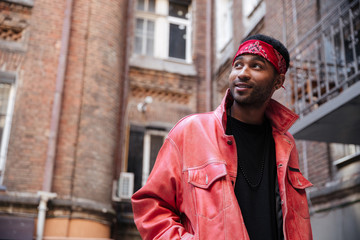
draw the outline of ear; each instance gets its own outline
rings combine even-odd
[[[282,87],[284,83],[285,79],[285,74],[278,74],[275,80],[275,85],[274,85],[276,90]]]

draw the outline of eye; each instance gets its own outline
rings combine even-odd
[[[252,66],[253,68],[258,69],[262,69],[263,67],[264,66],[260,63],[254,63]]]
[[[242,63],[240,61],[236,61],[234,64],[234,68],[238,68],[242,66]]]

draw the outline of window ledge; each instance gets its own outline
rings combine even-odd
[[[34,0],[3,0],[6,2],[18,4],[29,7],[33,7],[34,5]]]
[[[357,160],[360,156],[360,152],[350,155],[346,156],[335,161],[334,162],[333,164],[338,167],[341,167],[352,162]]]
[[[249,18],[251,18],[256,12],[260,7],[260,6],[263,2],[263,0],[260,0],[250,13],[246,16]]]
[[[3,71],[0,70],[0,74],[1,82],[4,83],[11,84],[15,83],[16,78],[16,74],[15,72]],[[1,174],[1,168],[0,170],[0,176]]]
[[[5,50],[15,52],[24,53],[26,52],[26,48],[24,44],[20,42],[15,42],[3,40],[0,40],[0,49],[4,49]]]
[[[197,74],[196,70],[193,64],[190,64],[185,62],[169,59],[160,59],[152,57],[146,56],[137,55],[133,55],[130,60],[130,66],[133,67],[143,68],[148,69],[162,71],[184,75],[189,76],[196,76]]]
[[[308,192],[312,205],[312,212],[320,212],[325,210],[339,207],[356,202],[360,200],[360,175],[356,175],[351,178],[341,181],[340,180],[331,182],[324,187],[320,189],[312,189]]]

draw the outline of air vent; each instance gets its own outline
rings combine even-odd
[[[121,172],[120,175],[118,189],[118,197],[124,200],[127,199],[129,200],[133,194],[134,184],[134,173],[126,172]]]

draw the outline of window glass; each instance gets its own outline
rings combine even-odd
[[[217,52],[221,52],[225,46],[229,43],[233,36],[232,14],[233,2],[232,0],[217,0],[216,3],[216,42]]]
[[[144,11],[145,9],[145,0],[137,0],[137,10]]]
[[[6,115],[8,106],[9,95],[11,87],[11,85],[9,84],[0,83],[0,144],[1,146],[2,138],[2,134],[5,124]]]
[[[134,173],[134,191],[136,191],[142,187],[145,183],[150,173],[154,166],[158,153],[164,142],[166,135],[166,131],[160,130],[147,130],[145,127],[132,125],[130,128],[128,155],[127,172],[131,172]]]
[[[140,189],[142,185],[143,157],[143,150],[144,134],[144,130],[146,129],[140,128],[136,128],[132,127],[130,130],[129,142],[128,157],[128,172],[130,172],[134,173],[134,191],[136,191]]]
[[[162,59],[175,58],[184,60],[189,63],[191,62],[190,54],[191,52],[191,14],[190,0],[137,0],[135,16],[133,53],[137,55],[144,55]]]
[[[148,11],[151,12],[155,12],[155,0],[149,0],[148,5],[149,3],[148,7]]]
[[[155,25],[154,21],[142,19],[138,18],[139,19],[136,19],[135,42],[134,51],[136,54],[143,54],[151,56],[153,56],[154,52],[154,33]]]
[[[179,18],[188,18],[188,5],[184,4],[172,3],[171,1],[169,4],[169,16],[171,16]]]
[[[182,25],[172,24],[170,24],[170,30],[169,49],[169,57],[179,58],[181,59],[185,59],[186,47],[186,26]]]
[[[138,54],[140,54],[142,53],[143,43],[142,45],[143,36],[144,20],[142,19],[136,19],[136,24],[135,39],[135,43],[134,52]]]
[[[155,11],[155,0],[137,0],[137,4],[136,9],[140,11],[156,12]]]
[[[266,12],[266,1],[262,0],[256,0],[252,1],[242,1],[243,13],[243,26],[245,31],[245,35],[247,35],[254,31],[257,25],[260,24],[264,17]]]
[[[247,17],[253,13],[253,10],[254,12],[256,8],[262,0],[254,0],[250,1],[243,1],[243,12],[246,17]]]
[[[0,185],[2,185],[4,178],[3,174],[5,169],[7,152],[10,134],[11,122],[14,104],[15,96],[15,76],[12,74],[0,71],[0,143],[1,147],[0,160]]]
[[[159,151],[164,141],[164,136],[158,135],[151,135],[151,139],[150,154],[150,173],[155,163],[156,158]]]
[[[151,56],[153,56],[154,52],[154,33],[155,25],[153,21],[147,21],[147,26],[146,49],[146,55]]]

